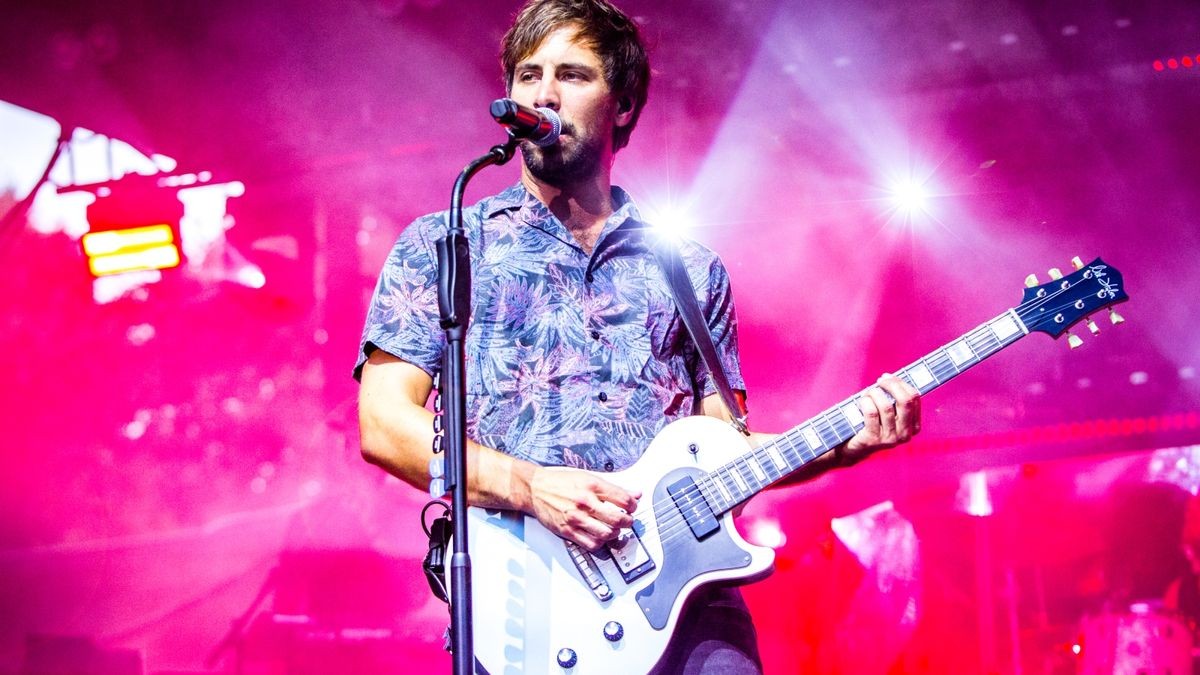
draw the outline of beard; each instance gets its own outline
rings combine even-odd
[[[531,175],[543,183],[560,188],[585,181],[595,176],[600,168],[604,139],[594,137],[582,137],[574,135],[574,127],[564,127],[563,132],[578,142],[566,148],[559,142],[547,147],[539,147],[528,141],[522,142],[520,146],[524,162]]]

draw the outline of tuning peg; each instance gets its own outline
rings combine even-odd
[[[1111,307],[1108,310],[1111,323],[1114,325],[1117,325],[1122,323],[1126,320]]]
[[[1087,318],[1086,324],[1088,328],[1092,334],[1099,334],[1100,330],[1094,321],[1090,318]]]
[[[1073,266],[1076,270],[1082,269],[1085,265],[1079,256],[1074,256],[1071,261]]]
[[[1035,274],[1030,274],[1025,278],[1024,283],[1027,288],[1032,288],[1038,285],[1038,281]]]
[[[1075,349],[1083,345],[1083,340],[1079,337],[1075,335],[1068,332],[1068,344],[1071,349]]]
[[[1063,275],[1059,268],[1051,268],[1048,272],[1051,279],[1056,280],[1061,279]]]

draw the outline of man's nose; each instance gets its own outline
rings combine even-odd
[[[536,97],[534,103],[535,107],[543,107],[558,111],[560,106],[560,101],[557,80],[553,77],[545,77],[540,82],[536,92]]]

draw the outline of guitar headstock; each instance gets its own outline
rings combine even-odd
[[[1098,333],[1099,329],[1089,315],[1105,308],[1109,309],[1111,322],[1115,324],[1123,323],[1123,318],[1110,308],[1114,305],[1128,300],[1121,273],[1098,258],[1085,265],[1077,256],[1072,261],[1076,271],[1064,277],[1056,268],[1050,270],[1051,281],[1038,285],[1034,275],[1027,277],[1023,301],[1014,311],[1030,331],[1042,331],[1056,338],[1084,319],[1092,333]],[[1072,349],[1082,344],[1082,339],[1070,334],[1069,341]]]

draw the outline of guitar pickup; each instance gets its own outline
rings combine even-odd
[[[682,514],[697,540],[701,540],[718,530],[720,525],[712,509],[698,487],[690,476],[685,476],[668,486],[667,490],[675,504]]]
[[[618,538],[608,543],[605,547],[621,574],[624,581],[629,583],[642,576],[655,568],[655,563],[643,545],[639,536],[635,529],[627,529],[622,531]]]
[[[612,590],[590,554],[577,544],[569,541],[564,541],[569,555],[577,570],[594,595],[602,602],[610,600],[613,596]]]

